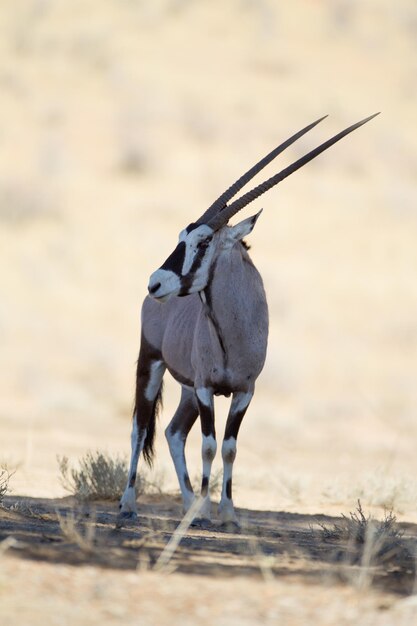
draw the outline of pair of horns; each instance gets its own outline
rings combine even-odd
[[[375,113],[340,132],[273,176],[229,204],[227,204],[250,180],[275,158],[294,142],[321,122],[327,115],[315,121],[299,131],[269,153],[244,174],[215,201],[195,223],[200,224],[207,224],[216,231],[228,222],[231,217],[250,203],[333,145],[347,135],[380,114]]]

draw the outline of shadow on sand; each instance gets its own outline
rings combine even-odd
[[[169,564],[168,568],[186,574],[229,577],[238,576],[271,578],[278,577],[292,577],[308,582],[321,584],[331,581],[355,583],[359,580],[370,582],[383,590],[404,595],[412,592],[415,582],[415,549],[417,534],[417,525],[399,523],[402,533],[400,551],[376,565],[371,563],[365,573],[363,560],[348,557],[349,547],[340,540],[328,539],[319,524],[330,528],[341,522],[341,518],[290,513],[240,509],[236,511],[243,526],[239,532],[226,532],[216,524],[203,528],[189,528],[184,535]],[[102,503],[80,505],[72,497],[54,500],[12,497],[6,497],[0,511],[0,542],[18,557],[77,566],[89,564],[107,568],[120,569],[153,568],[181,520],[181,501],[174,496],[158,495],[141,498],[139,518],[117,529],[117,504]]]

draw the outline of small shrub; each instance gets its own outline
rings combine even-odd
[[[128,475],[128,464],[126,458],[112,457],[107,453],[97,451],[93,452],[89,451],[78,462],[78,469],[70,466],[67,456],[57,457],[60,473],[60,480],[64,488],[79,500],[83,501],[106,500],[115,501],[120,498],[126,486]],[[153,479],[150,480],[141,474],[137,475],[135,488],[137,495],[146,494],[161,494],[163,490],[164,474],[154,474]]]
[[[373,553],[373,561],[380,564],[384,559],[385,555],[390,555],[400,547],[403,547],[403,533],[397,524],[396,518],[392,511],[386,512],[383,521],[378,521],[365,514],[359,500],[357,509],[348,516],[342,515],[342,520],[329,528],[323,524],[319,523],[322,533],[322,537],[325,542],[342,542],[348,545],[351,550],[352,562],[359,562],[364,547],[370,539],[374,543]]]
[[[342,520],[329,527],[319,522],[322,542],[335,544],[333,556],[334,560],[343,565],[360,566],[359,571],[356,575],[355,583],[361,586],[368,584],[377,573],[378,567],[386,578],[393,574],[398,580],[403,579],[409,581],[414,580],[415,572],[415,559],[407,543],[392,511],[386,512],[381,522],[365,515],[359,500],[357,509],[348,516],[342,515]]]
[[[67,457],[58,457],[58,462],[61,475],[61,482],[65,489],[71,493],[79,500],[118,500],[122,494],[127,482],[128,472],[128,467],[126,459],[118,457],[112,458],[109,454],[98,451],[94,452],[88,451],[86,455],[79,460],[79,469],[71,468]]]

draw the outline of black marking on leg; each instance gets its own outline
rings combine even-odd
[[[149,362],[162,360],[162,355],[161,351],[150,343],[142,331],[141,337],[140,350],[138,362],[138,373],[142,373],[149,370]],[[142,361],[144,365],[142,367]]]
[[[203,476],[202,479],[201,495],[204,497],[207,496],[208,492],[209,480],[207,476]]]
[[[231,500],[232,498],[232,480],[233,479],[229,478],[226,483],[226,494],[227,498]]]
[[[215,430],[214,423],[213,408],[207,406],[201,402],[198,402],[199,409],[200,413],[201,426],[202,430],[202,434],[207,437],[212,435],[215,439]]]
[[[185,486],[188,491],[193,492],[193,490],[188,473],[185,473],[183,478]]]
[[[129,482],[129,486],[130,488],[135,486],[136,479],[137,475],[136,471],[135,471],[130,478]]]
[[[228,440],[231,436],[236,440],[242,421],[248,407],[243,408],[245,409],[229,415],[226,425],[224,438]]]
[[[185,393],[183,388],[180,403],[167,429],[167,439],[178,433],[180,434],[181,441],[185,444],[188,435],[199,414],[198,407],[194,395],[189,395],[190,392]]]
[[[151,401],[147,399],[145,394],[150,380],[152,364],[156,361],[163,360],[160,351],[150,344],[142,332],[140,352],[137,365],[135,403],[134,412],[138,429],[138,442],[141,434],[145,428],[146,433],[142,451],[145,461],[151,466],[154,450],[153,446],[154,442],[156,418],[162,405],[162,392],[163,386],[162,381],[155,398]]]

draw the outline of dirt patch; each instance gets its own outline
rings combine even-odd
[[[406,595],[412,593],[415,582],[414,555],[417,526],[413,524],[403,524],[402,550],[399,559],[395,555],[382,564],[372,564],[364,574],[365,565],[358,559],[354,562],[348,558],[348,538],[328,541],[322,527],[340,524],[343,519],[321,515],[311,515],[241,509],[237,512],[242,523],[241,529],[231,533],[215,523],[203,528],[198,526],[189,528],[165,571],[191,575],[227,578],[242,577],[269,580],[284,578],[305,584],[344,583],[369,587],[372,583],[376,588],[392,594]],[[0,512],[1,529],[0,541],[6,541],[12,554],[20,558],[74,566],[89,565],[117,570],[157,569],[158,559],[181,521],[181,502],[176,496],[156,495],[141,499],[139,519],[117,528],[117,508],[115,504],[97,503],[92,506],[78,504],[71,498],[53,500],[30,498],[23,499],[7,498],[5,507]]]

